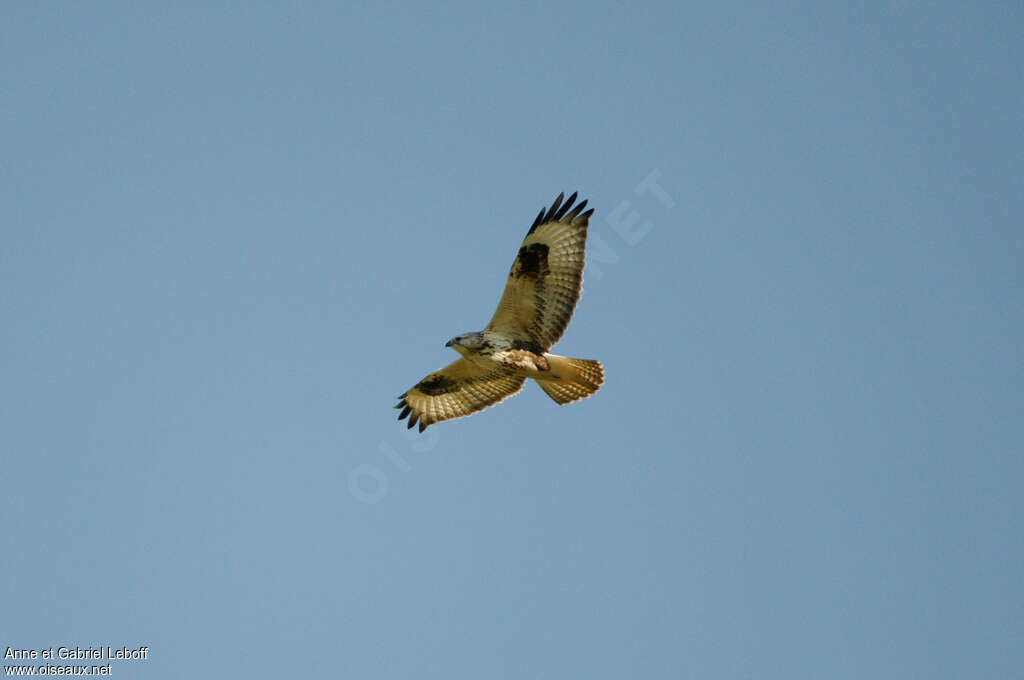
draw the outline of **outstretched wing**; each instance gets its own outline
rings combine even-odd
[[[532,351],[544,352],[554,345],[565,331],[581,293],[588,223],[594,209],[583,212],[587,200],[572,208],[578,194],[574,193],[562,204],[564,194],[560,194],[549,209],[540,212],[524,240],[510,271],[505,289],[496,312],[486,328],[511,337],[534,342],[538,347]]]
[[[460,359],[429,375],[399,397],[399,403],[394,407],[401,410],[398,420],[410,416],[407,427],[411,428],[419,421],[420,433],[429,425],[439,422],[469,415],[501,401],[521,390],[526,377],[514,375],[510,370],[500,366],[490,369],[481,367],[464,358]]]

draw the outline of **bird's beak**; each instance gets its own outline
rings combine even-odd
[[[446,341],[445,347],[450,347],[452,346],[452,342],[450,339],[447,343]]]

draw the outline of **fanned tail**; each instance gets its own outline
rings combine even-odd
[[[544,355],[550,364],[550,378],[537,378],[538,385],[557,403],[563,405],[588,397],[597,392],[604,381],[604,372],[601,363],[595,360],[571,358],[548,354]]]

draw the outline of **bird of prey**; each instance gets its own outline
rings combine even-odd
[[[548,209],[542,209],[530,228],[517,254],[496,312],[484,330],[456,335],[445,344],[462,355],[458,360],[429,375],[398,397],[399,421],[409,416],[408,428],[418,424],[420,432],[434,423],[470,415],[502,401],[520,391],[526,379],[531,377],[560,406],[594,395],[604,381],[603,367],[599,361],[563,357],[548,353],[565,331],[581,293],[587,230],[592,208],[584,212],[587,200],[574,206],[577,194],[573,193],[563,204],[564,194],[560,194]]]

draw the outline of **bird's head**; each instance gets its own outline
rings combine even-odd
[[[485,343],[482,333],[477,332],[458,335],[454,337],[447,342],[445,346],[450,347],[463,355],[482,349]]]

